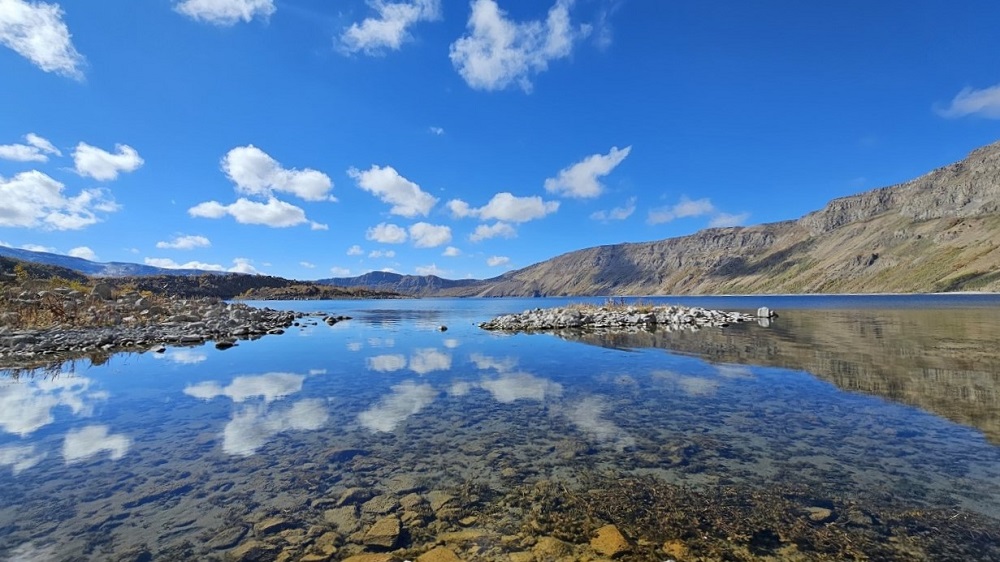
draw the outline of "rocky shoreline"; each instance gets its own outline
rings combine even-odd
[[[521,313],[499,316],[478,326],[483,329],[493,331],[529,331],[567,329],[640,329],[700,327],[725,327],[731,324],[772,318],[777,315],[765,307],[758,309],[757,315],[706,309],[699,307],[667,306],[597,306],[578,305],[569,307],[527,310]]]
[[[213,342],[217,348],[224,349],[236,345],[238,341],[257,338],[267,334],[279,334],[305,316],[316,316],[331,324],[347,318],[330,316],[322,313],[307,313],[251,307],[245,304],[226,302],[217,298],[187,298],[151,296],[130,292],[115,296],[100,285],[89,294],[67,288],[35,292],[23,292],[11,301],[12,309],[0,313],[0,368],[23,368],[91,355],[109,354],[120,351],[164,351],[166,346],[190,346]],[[56,316],[61,320],[47,327],[25,326],[24,316],[41,312]]]

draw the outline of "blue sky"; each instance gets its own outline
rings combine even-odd
[[[993,1],[846,1],[823,4],[797,1],[521,0],[67,0],[59,2],[0,0],[0,243],[96,259],[265,273],[304,280],[387,269],[401,273],[486,278],[586,246],[677,237],[711,226],[750,225],[799,217],[833,198],[907,180],[955,160],[1000,137],[1000,3]]]

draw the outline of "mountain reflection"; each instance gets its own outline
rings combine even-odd
[[[226,397],[239,404],[253,400],[257,401],[236,410],[222,432],[223,441],[222,446],[224,452],[234,455],[250,456],[271,439],[281,433],[294,430],[317,430],[325,424],[329,416],[323,399],[304,399],[287,406],[280,406],[272,404],[300,391],[306,376],[290,373],[268,373],[261,375],[237,376],[226,387],[215,381],[206,381],[188,386],[183,390],[184,394],[207,401],[219,397]]]
[[[1000,444],[1000,318],[993,309],[967,309],[937,310],[892,309],[880,310],[793,310],[785,312],[767,328],[748,324],[689,332],[585,333],[564,331],[557,334],[562,338],[617,349],[655,347],[691,354],[726,365],[719,367],[720,376],[745,376],[738,364],[772,366],[806,371],[845,390],[861,392],[912,405],[982,431],[991,442]],[[661,372],[653,376],[683,392],[695,395],[713,392],[712,380]]]

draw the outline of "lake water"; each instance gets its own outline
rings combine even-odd
[[[438,545],[465,560],[600,560],[609,546],[593,539],[601,528],[613,524],[628,541],[618,560],[1000,560],[1000,296],[955,295],[910,297],[737,297],[644,299],[733,310],[770,306],[781,315],[767,326],[752,323],[703,330],[625,334],[495,334],[475,325],[499,314],[597,299],[448,299],[256,303],[260,305],[354,317],[331,327],[311,317],[279,336],[267,336],[222,352],[207,346],[114,356],[99,366],[80,361],[52,372],[4,373],[0,379],[0,560],[341,560],[358,553],[392,551],[397,560],[415,560]],[[453,560],[441,548],[420,560]]]

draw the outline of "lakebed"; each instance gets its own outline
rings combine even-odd
[[[989,304],[938,308],[927,318],[896,309],[805,307],[786,302],[704,303],[709,308],[749,310],[766,303],[783,314],[768,329],[755,323],[670,332],[652,343],[595,334],[510,334],[485,332],[476,325],[499,314],[567,303],[563,300],[431,300],[292,303],[296,311],[351,315],[354,320],[335,323],[307,322],[223,353],[209,345],[110,356],[102,366],[79,361],[52,373],[6,380],[0,390],[6,407],[1,414],[0,550],[5,556],[55,560],[226,559],[340,560],[364,554],[370,560],[550,560],[967,559],[997,556],[995,528],[1000,512],[1000,453],[976,422],[990,417],[997,374],[989,347],[997,316]],[[955,389],[968,388],[967,416],[949,421],[912,397],[932,392],[935,380],[946,389],[924,401],[938,405]]]

